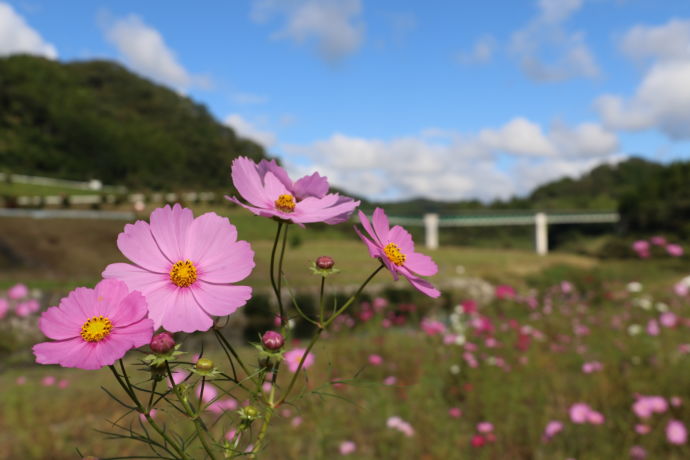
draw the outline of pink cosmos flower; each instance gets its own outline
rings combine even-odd
[[[409,281],[412,286],[421,292],[433,298],[440,297],[440,292],[432,284],[418,276],[433,276],[438,270],[437,266],[430,257],[416,252],[411,235],[399,225],[390,228],[388,219],[384,211],[380,208],[376,208],[372,217],[373,228],[364,212],[359,211],[359,218],[362,225],[371,238],[366,237],[355,226],[355,230],[367,247],[371,257],[380,259],[393,276],[394,280],[398,281],[398,275],[401,274]]]
[[[368,358],[368,362],[372,365],[377,366],[381,365],[383,363],[383,359],[380,355],[376,354],[370,354]]]
[[[195,218],[191,210],[176,204],[172,209],[169,205],[152,211],[149,224],[143,221],[126,225],[124,231],[118,235],[117,247],[134,264],[120,263],[109,264],[103,273],[103,278],[115,278],[124,281],[130,289],[140,290],[146,297],[149,305],[149,317],[153,320],[155,329],[161,327],[171,332],[207,331],[213,324],[212,316],[224,316],[232,314],[250,298],[252,290],[247,286],[231,285],[249,276],[254,266],[254,254],[248,242],[237,240],[237,230],[227,219],[211,212]]]
[[[296,372],[299,366],[299,364],[306,350],[307,349],[301,348],[295,348],[284,353],[284,359],[287,365],[290,372]],[[302,368],[306,370],[308,368],[313,364],[315,359],[313,354],[310,351],[307,355],[304,361]]]
[[[445,324],[439,321],[428,318],[424,318],[421,322],[420,326],[424,333],[430,336],[439,335],[443,334],[446,330]]]
[[[339,446],[339,451],[341,455],[348,455],[354,453],[356,450],[356,444],[352,441],[343,441]]]
[[[415,431],[411,425],[407,422],[397,416],[392,416],[387,419],[386,424],[388,428],[396,429],[404,434],[408,437],[413,436]]]
[[[545,428],[544,435],[544,439],[549,440],[550,439],[560,432],[563,428],[563,423],[559,421],[554,420],[549,422]]]
[[[484,434],[492,432],[494,427],[493,427],[492,423],[488,422],[480,422],[477,426],[477,431]]]
[[[632,246],[633,250],[639,254],[648,252],[650,248],[649,242],[645,240],[638,240],[634,242]]]
[[[630,458],[633,460],[643,460],[647,457],[647,453],[645,449],[638,445],[636,445],[630,448]]]
[[[675,327],[678,321],[678,319],[676,315],[672,312],[666,312],[661,315],[659,320],[660,322],[664,327],[671,328]]]
[[[683,248],[679,245],[675,244],[668,244],[666,247],[667,253],[673,257],[678,257],[683,256],[684,252]]]
[[[654,236],[650,238],[650,242],[654,245],[658,246],[662,246],[666,245],[667,241],[665,240],[667,239],[662,236]]]
[[[27,286],[21,283],[18,283],[10,288],[7,293],[7,294],[10,299],[17,300],[25,298],[28,294],[28,290]]]
[[[448,411],[449,416],[453,417],[454,418],[460,418],[462,415],[462,411],[460,408],[456,407],[451,407],[453,408],[449,408]]]
[[[322,177],[317,173],[302,178],[293,183],[284,169],[277,165],[275,161],[262,160],[258,165],[246,157],[238,157],[233,161],[231,174],[234,185],[240,195],[250,204],[244,204],[234,197],[225,196],[227,199],[247,209],[256,215],[267,217],[274,217],[284,221],[293,222],[301,226],[306,223],[321,222],[335,224],[345,222],[360,202],[337,194],[328,194],[329,185],[326,177]]]
[[[570,417],[573,423],[581,424],[587,422],[588,415],[592,409],[588,405],[584,403],[576,403],[571,406],[569,411]]]
[[[681,421],[677,420],[670,420],[666,427],[666,436],[669,443],[679,445],[685,444],[687,440],[687,431],[685,425]]]
[[[517,295],[516,291],[512,286],[508,285],[499,285],[495,287],[495,295],[498,300],[504,299],[512,299]]]
[[[56,380],[57,379],[53,376],[46,376],[41,380],[41,384],[44,386],[51,386],[55,384]]]
[[[55,307],[50,308],[42,314],[39,320],[39,327],[46,336],[56,341],[39,343],[32,348],[37,362],[43,364],[59,364],[64,367],[73,367],[83,369],[98,369],[106,365],[110,365],[124,356],[128,350],[148,344],[153,336],[153,322],[146,318],[147,310],[146,300],[139,291],[129,292],[125,283],[117,280],[101,280],[94,289],[78,288],[74,290]]]

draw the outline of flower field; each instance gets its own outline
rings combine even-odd
[[[430,300],[406,290],[393,290],[387,298],[367,294],[333,324],[333,330],[313,348],[313,363],[304,371],[289,402],[277,409],[264,453],[266,458],[521,458],[565,459],[636,458],[688,458],[686,427],[690,426],[690,352],[688,298],[673,287],[683,275],[683,260],[667,261],[640,260],[624,263],[606,262],[587,270],[560,266],[533,271],[521,280],[507,271],[511,284],[493,282],[491,292],[474,295],[460,289],[440,300]],[[144,459],[151,451],[128,440],[108,440],[98,431],[116,431],[112,423],[141,430],[139,415],[122,410],[99,386],[123,397],[108,370],[92,371],[31,366],[19,363],[1,373],[0,410],[0,458],[79,458],[77,451],[102,458],[132,455]],[[207,388],[205,418],[221,436],[246,401],[225,396],[213,401]],[[31,318],[23,299],[9,299],[3,323]],[[497,257],[491,271],[497,281],[507,269]],[[470,250],[452,250],[453,256],[470,260],[480,255]],[[156,420],[174,419],[171,409],[162,408],[153,413]],[[132,380],[146,382],[148,373],[139,370]],[[291,375],[286,372],[276,384],[286,386]],[[254,349],[245,347],[239,351],[250,359]],[[206,352],[221,362],[220,350]],[[131,353],[127,361],[135,362],[141,355]],[[14,292],[13,297],[30,297],[30,293]]]

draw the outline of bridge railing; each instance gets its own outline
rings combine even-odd
[[[391,223],[407,226],[425,226],[425,242],[428,249],[437,249],[439,245],[438,233],[440,227],[469,227],[494,226],[535,225],[535,246],[537,254],[544,255],[548,253],[548,224],[588,224],[617,223],[620,219],[620,215],[613,211],[593,211],[591,212],[552,212],[484,214],[442,217],[434,213],[425,214],[422,218],[395,216],[389,217]]]

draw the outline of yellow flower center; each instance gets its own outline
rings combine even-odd
[[[174,264],[170,271],[170,279],[177,287],[187,287],[193,284],[197,279],[197,270],[193,263],[189,260],[180,260]]]
[[[92,317],[85,322],[81,329],[81,337],[88,342],[99,342],[109,335],[113,327],[109,318],[100,315]]]
[[[293,212],[296,204],[293,196],[289,194],[284,194],[279,196],[275,203],[276,208],[286,213]]]
[[[406,255],[400,252],[400,248],[394,243],[389,243],[384,247],[384,251],[388,259],[393,263],[398,266],[403,265],[406,259]]]

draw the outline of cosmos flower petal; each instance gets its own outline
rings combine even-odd
[[[293,190],[296,197],[300,200],[309,197],[321,198],[327,194],[329,189],[329,184],[327,178],[322,176],[321,176],[316,172],[309,176],[304,176],[295,182]]]
[[[209,314],[215,316],[226,316],[232,314],[240,307],[246,304],[247,300],[251,299],[252,288],[248,286],[244,286],[211,284],[203,282],[199,282],[194,284],[191,291],[201,308]]]
[[[65,340],[79,337],[82,324],[76,321],[70,321],[70,318],[64,315],[58,307],[49,307],[41,316],[38,323],[39,328],[44,335],[51,339],[58,340]]]
[[[147,318],[141,318],[141,319],[128,325],[128,327],[122,328],[114,328],[112,333],[109,338],[131,348],[137,348],[149,344],[153,333],[153,321]]]
[[[423,254],[413,252],[406,254],[406,259],[404,266],[416,274],[423,276],[432,276],[436,274],[438,270],[437,264],[433,260],[431,257]]]
[[[440,295],[440,291],[433,286],[430,282],[424,279],[413,276],[405,276],[409,283],[416,289],[428,296],[434,298],[438,298]]]
[[[257,207],[266,207],[271,201],[265,192],[262,179],[257,169],[257,165],[252,161],[245,157],[238,157],[232,162],[231,175],[233,183],[239,194],[247,200],[251,204]]]
[[[36,362],[40,364],[58,364],[64,367],[75,367],[89,370],[98,369],[102,367],[98,362],[93,352],[95,348],[92,343],[87,342],[79,338],[69,340],[52,342],[45,342],[34,345],[33,352],[36,358]]]
[[[158,246],[165,256],[173,263],[184,259],[184,250],[186,239],[187,230],[194,218],[191,210],[186,208],[182,208],[179,204],[175,204],[172,208],[168,205],[153,211],[150,217],[150,224],[151,232]]]
[[[142,293],[138,291],[133,291],[125,296],[117,306],[112,308],[108,316],[114,324],[116,324],[120,327],[128,326],[138,322],[147,317],[148,311],[148,302]]]
[[[189,230],[186,252],[191,260],[198,261],[199,273],[199,279],[214,283],[230,283],[239,281],[247,277],[254,268],[254,253],[249,243],[242,241],[237,241],[237,232],[234,226],[229,223],[228,219],[213,213],[207,213],[195,219]]]
[[[398,245],[402,253],[407,254],[414,252],[415,246],[411,234],[402,227],[398,225],[394,225],[391,229],[388,236],[389,242],[393,242]]]
[[[269,171],[264,177],[264,181],[265,191],[267,197],[274,202],[282,195],[291,195],[290,191],[287,189],[273,173]],[[272,205],[275,207],[275,204]]]
[[[241,206],[248,210],[254,214],[263,217],[271,217],[280,215],[278,211],[269,209],[256,207],[244,204],[234,197],[226,196],[224,197],[232,202]]]
[[[195,299],[190,289],[184,288],[177,288],[174,294],[174,303],[166,305],[161,321],[162,327],[168,331],[175,332],[185,332],[189,333],[197,331],[205,331],[211,328],[213,324],[213,320],[199,305]]]
[[[125,282],[130,290],[140,290],[145,294],[153,289],[153,286],[159,284],[170,284],[170,278],[169,273],[162,274],[151,272],[130,264],[122,263],[115,263],[107,266],[102,274],[103,278],[109,279],[113,278],[121,280]]]
[[[170,265],[171,261],[163,254],[153,238],[149,224],[143,221],[138,221],[133,224],[127,224],[123,232],[118,235],[117,242],[117,247],[129,260],[143,268],[156,272],[164,272],[166,267]]]
[[[376,208],[373,213],[372,220],[373,227],[380,242],[384,245],[390,242],[389,237],[390,228],[389,227],[389,221],[384,211],[380,208]]]
[[[287,173],[283,168],[279,166],[275,160],[261,160],[257,166],[257,170],[260,177],[264,177],[270,171],[283,185],[292,195],[293,191],[293,184]]]
[[[380,247],[375,244],[360,232],[358,228],[355,225],[354,229],[355,231],[365,244],[367,246],[370,256],[374,258],[378,257],[382,257],[384,256]]]
[[[371,236],[375,243],[383,248],[384,244],[378,237],[374,231],[371,225],[367,216],[360,210],[358,212],[359,219],[361,224],[367,233]]]
[[[95,310],[94,315],[112,315],[114,310],[115,311],[119,310],[121,301],[130,294],[128,287],[124,282],[116,279],[104,279],[97,284],[94,289],[96,298],[94,306]]]
[[[358,201],[347,200],[337,204],[339,200],[339,195],[327,195],[323,198],[319,198],[309,197],[297,203],[292,220],[297,223],[327,222],[338,221],[349,218],[352,211],[359,205]]]

